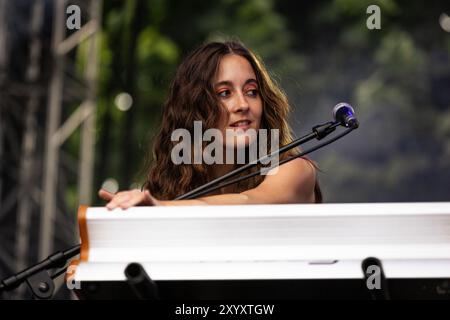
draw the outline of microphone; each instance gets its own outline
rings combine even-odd
[[[355,129],[358,128],[359,124],[357,119],[356,118],[354,110],[350,104],[343,102],[338,104],[333,108],[333,117],[336,121],[340,122],[343,126]]]

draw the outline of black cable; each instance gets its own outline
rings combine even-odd
[[[188,199],[195,198],[202,195],[209,193],[213,191],[227,186],[247,179],[262,173],[268,170],[268,168],[263,168],[263,169],[235,179],[216,186],[214,186],[205,190],[202,190],[191,195],[190,194]],[[349,128],[347,130],[333,138],[332,138],[305,151],[297,155],[290,157],[279,162],[278,166],[281,166],[283,164],[292,160],[310,153],[331,143],[341,138],[349,133],[356,128]]]

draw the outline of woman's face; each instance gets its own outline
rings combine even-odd
[[[229,112],[229,120],[222,119],[220,131],[222,131],[226,147],[244,147],[254,142],[255,136],[250,134],[251,130],[247,133],[249,129],[254,129],[256,135],[260,126],[263,108],[258,85],[254,71],[248,60],[241,56],[234,54],[228,54],[221,59],[217,73],[213,83],[215,92],[218,98]],[[233,139],[226,139],[226,133],[227,129],[236,134]]]

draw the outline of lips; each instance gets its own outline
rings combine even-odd
[[[232,123],[230,125],[231,128],[237,128],[246,129],[250,127],[251,121],[247,119],[243,119]]]

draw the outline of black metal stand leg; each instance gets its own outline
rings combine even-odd
[[[140,263],[130,263],[125,269],[125,275],[127,279],[127,282],[130,286],[135,294],[137,299],[144,300],[159,300],[159,296],[157,287],[156,282],[152,281]]]
[[[364,259],[362,263],[362,268],[364,276],[365,286],[371,295],[373,300],[389,300],[390,297],[387,280],[385,276],[382,264],[380,260],[373,257],[369,257]]]

